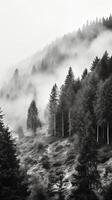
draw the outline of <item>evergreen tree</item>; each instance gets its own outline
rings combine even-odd
[[[102,83],[101,87],[99,87],[98,97],[97,99],[96,112],[96,116],[98,116],[97,120],[98,122],[98,124],[102,125],[106,125],[107,129],[106,130],[106,136],[107,134],[106,140],[108,145],[110,142],[110,127],[111,129],[110,125],[112,124],[112,76],[111,76],[103,83]]]
[[[22,171],[20,170],[19,161],[17,158],[16,149],[16,147],[13,140],[12,140],[10,131],[6,128],[5,127],[2,120],[2,115],[0,115],[0,199],[3,200],[26,200],[28,196],[28,187],[27,182],[24,177],[23,173],[21,173]]]
[[[35,65],[33,65],[32,69],[31,74],[34,75],[37,73],[37,69]]]
[[[96,56],[95,60],[93,62],[91,67],[91,71],[94,71],[96,68],[100,60],[97,56]]]
[[[107,77],[108,79],[109,73],[108,66],[109,62],[109,58],[108,53],[106,50],[98,65],[97,66],[97,71],[100,79],[104,81]]]
[[[91,131],[92,136],[96,137],[96,119],[95,115],[94,108],[96,101],[97,95],[96,97],[97,87],[98,81],[96,76],[94,75],[96,74],[89,74],[89,75],[86,79],[82,80],[82,86],[76,96],[76,98],[73,109],[72,109],[74,114],[74,118],[73,122],[74,126],[74,132],[78,133],[80,135],[80,139],[86,135],[83,134],[89,135],[87,134]]]
[[[38,127],[41,127],[41,123],[38,117],[38,110],[37,109],[35,100],[32,100],[32,101],[28,110],[27,125],[27,129],[30,130],[35,134],[36,134],[36,131]]]
[[[12,89],[14,89],[19,90],[21,87],[20,79],[19,72],[18,68],[15,69],[11,82],[12,80]],[[9,96],[10,96],[10,95],[9,94]]]
[[[51,131],[52,135],[56,136],[56,117],[58,102],[58,89],[56,84],[55,84],[52,89],[49,102],[49,115],[50,113],[49,120],[49,131],[50,133]]]
[[[109,77],[112,73],[112,55],[109,60],[108,67],[108,69]]]
[[[83,79],[88,75],[88,71],[86,67],[84,71],[83,70],[82,79]]]
[[[58,119],[59,117],[61,121],[61,125],[62,129],[61,128],[62,135],[63,137],[68,135],[71,136],[72,134],[72,107],[74,100],[76,87],[75,86],[74,76],[71,66],[68,71],[68,73],[66,77],[64,85],[62,85],[59,98],[58,115]]]
[[[104,200],[108,200],[112,199],[112,182],[107,186],[106,187],[104,193]]]
[[[57,109],[57,131],[59,135],[63,137],[65,136],[65,132],[67,124],[67,115],[66,108],[65,95],[64,86],[63,84],[60,90],[59,101],[59,103]]]
[[[74,79],[74,75],[71,66],[68,71],[67,77],[66,77],[65,81],[65,85],[64,89],[65,93],[65,97],[67,109],[68,115],[68,131],[70,137],[72,134],[72,111],[71,113],[72,106],[74,102],[75,92],[74,87],[75,83]]]
[[[94,75],[90,75],[90,77],[88,79],[86,83],[88,85],[86,85],[84,90],[83,93],[82,105],[84,110],[85,115],[84,119],[85,123],[86,133],[92,132],[91,133],[91,135],[92,133],[95,139],[96,133],[96,119],[95,115],[94,108],[96,101],[97,95],[96,97],[97,87],[98,81],[96,76],[93,74]]]
[[[86,137],[85,137],[83,141],[83,144],[80,150],[80,154],[78,159],[78,163],[75,170],[77,171],[73,174],[72,185],[73,186],[70,197],[72,198],[76,198],[78,200],[86,200],[93,199],[93,200],[97,199],[97,198],[94,192],[92,192],[100,186],[100,177],[97,168],[97,162],[98,164],[97,157],[97,150],[96,141],[90,135]]]

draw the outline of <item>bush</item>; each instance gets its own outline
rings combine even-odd
[[[54,163],[53,166],[54,167],[58,167],[62,165],[62,162],[60,161],[58,161]]]
[[[44,169],[49,170],[50,169],[50,165],[49,158],[47,155],[44,155],[41,160],[42,166]]]
[[[44,150],[44,144],[40,142],[39,144],[38,142],[38,151],[40,151]]]
[[[80,200],[99,200],[99,199],[95,193],[96,192],[90,191],[92,190],[86,191],[82,191],[78,190],[74,191],[76,190],[72,191],[71,195],[68,197],[68,200],[75,200],[73,199]]]
[[[57,152],[63,149],[64,147],[61,145],[60,145],[56,147],[55,152]]]

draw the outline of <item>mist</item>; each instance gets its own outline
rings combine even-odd
[[[9,72],[8,81],[4,78],[2,81],[2,88],[0,94],[0,103],[2,110],[4,114],[5,122],[11,129],[16,131],[19,126],[22,126],[26,133],[26,126],[27,114],[28,108],[33,98],[36,101],[40,119],[45,123],[46,121],[46,117],[45,112],[47,105],[49,101],[49,97],[53,84],[57,83],[58,87],[60,88],[64,81],[66,77],[69,66],[71,66],[74,72],[75,78],[80,77],[86,67],[89,70],[93,61],[96,56],[101,57],[106,49],[111,56],[112,54],[112,32],[108,31],[103,28],[101,28],[100,32],[94,40],[90,41],[86,39],[82,41],[76,38],[76,34],[70,34],[53,42],[53,43],[46,47],[41,51],[34,54],[34,55],[8,70]],[[18,68],[18,79],[13,73],[16,68]],[[36,69],[36,73],[33,74],[32,71],[34,65]],[[74,39],[74,43],[72,42]]]

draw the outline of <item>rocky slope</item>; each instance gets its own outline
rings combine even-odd
[[[48,178],[50,170],[54,171],[55,172],[62,169],[64,171],[65,175],[65,179],[67,180],[67,184],[66,186],[67,188],[71,187],[71,177],[74,172],[76,164],[77,164],[77,160],[79,153],[79,143],[78,138],[76,135],[70,139],[70,138],[65,139],[57,138],[43,134],[39,133],[34,137],[23,137],[25,138],[19,141],[18,142],[18,150],[19,156],[21,163],[27,170],[29,177],[39,177],[40,181],[44,185],[46,185],[48,181]],[[107,146],[100,147],[98,151],[98,157],[99,163],[98,168],[100,172],[102,186],[108,185],[110,183],[112,176],[112,147],[107,145]]]

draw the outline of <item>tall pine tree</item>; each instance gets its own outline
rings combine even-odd
[[[56,129],[56,123],[57,125],[56,120],[57,115],[56,117],[57,112],[58,100],[58,89],[56,84],[55,84],[52,89],[50,96],[49,105],[49,131],[52,135],[56,136],[57,132],[56,134],[57,130]]]
[[[39,118],[38,117],[38,109],[37,109],[35,100],[32,100],[32,101],[28,110],[27,123],[27,129],[33,132],[33,134],[36,134],[36,131],[38,127],[41,127],[41,123]]]
[[[5,127],[2,120],[2,115],[0,115],[0,199],[3,200],[26,200],[28,196],[28,186],[25,178],[21,172],[22,172],[20,169],[19,161],[17,158],[16,147],[13,140],[12,139],[10,131],[6,128]]]
[[[61,119],[62,135],[63,137],[68,135],[71,136],[72,134],[72,106],[74,101],[75,91],[76,88],[75,87],[74,75],[71,66],[68,71],[68,73],[66,77],[65,82],[62,86],[61,88],[59,100],[58,113],[59,118]]]
[[[111,123],[112,125],[112,74],[105,82],[101,84],[101,88],[100,86],[99,89],[98,94],[96,107],[95,111],[96,109],[97,122],[101,127],[102,125],[103,133],[107,136],[105,137],[103,136],[105,140],[104,139],[105,143],[109,144],[110,142],[110,138],[112,138],[110,134],[111,131],[109,130],[112,130]],[[105,128],[106,125],[106,130]]]

